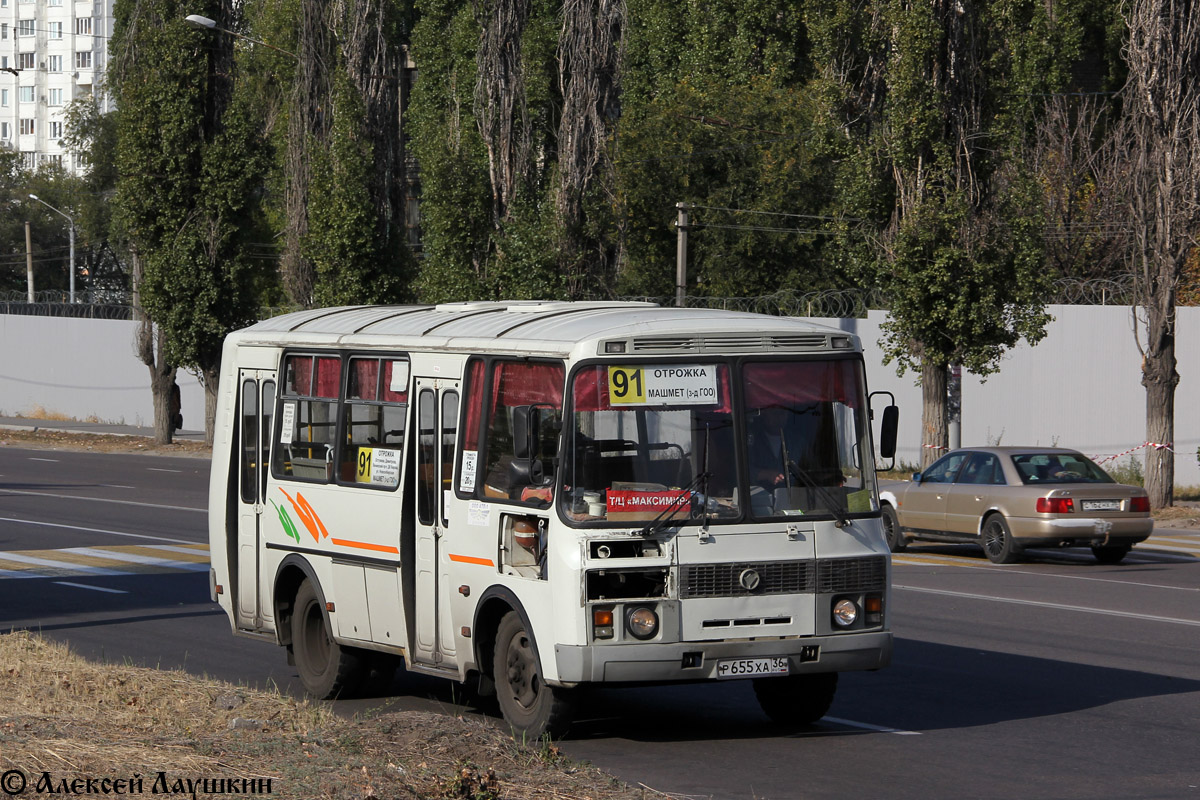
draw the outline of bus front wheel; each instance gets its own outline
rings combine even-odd
[[[764,713],[776,724],[797,726],[808,725],[819,721],[828,711],[835,696],[838,679],[838,673],[817,673],[796,675],[785,677],[760,678],[753,681],[755,695]]]
[[[517,612],[510,611],[501,620],[495,640],[493,667],[497,701],[504,718],[513,730],[514,735],[529,740],[535,740],[544,736],[561,736],[569,725],[574,708],[574,697],[570,691],[550,686],[545,683],[533,640]]]
[[[365,667],[361,654],[351,648],[343,648],[333,640],[326,618],[321,598],[311,580],[304,580],[297,593],[291,622],[292,645],[299,677],[308,692],[319,699],[328,699],[347,694],[365,675]]]

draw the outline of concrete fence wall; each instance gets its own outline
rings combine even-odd
[[[962,443],[967,446],[991,443],[1070,446],[1101,459],[1143,446],[1145,439],[1145,397],[1129,307],[1117,306],[1055,306],[1047,308],[1054,318],[1043,341],[1034,348],[1022,343],[1005,356],[999,372],[984,381],[968,374],[963,376]],[[31,415],[38,411],[74,418],[151,425],[153,418],[148,369],[133,354],[133,322],[0,315],[0,415]],[[1181,380],[1176,393],[1176,480],[1180,485],[1200,485],[1200,468],[1196,456],[1200,433],[1200,308],[1179,308],[1177,347]],[[862,339],[871,389],[893,391],[901,410],[898,460],[914,464],[920,461],[921,396],[916,374],[896,375],[895,365],[885,366],[879,340],[885,312],[873,312],[865,319],[814,319],[854,333]],[[203,390],[194,375],[179,373],[185,428],[200,429],[203,418]]]
[[[153,406],[149,369],[137,359],[133,345],[137,324],[129,321],[0,314],[0,416],[48,416],[146,426],[153,426]],[[203,428],[204,401],[203,388],[196,377],[181,370],[178,375],[185,429],[198,430]]]

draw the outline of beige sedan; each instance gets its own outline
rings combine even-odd
[[[892,552],[899,552],[913,539],[956,542],[979,542],[988,558],[995,563],[1014,563],[1026,547],[1090,546],[1098,561],[1107,564],[1119,563],[1134,545],[1149,537],[1154,526],[1145,489],[1117,483],[1085,455],[1070,449],[1003,446],[954,449],[910,481],[885,481],[880,485],[884,527]]]

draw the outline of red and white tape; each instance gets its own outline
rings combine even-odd
[[[1102,464],[1136,452],[1145,448],[1150,447],[1159,450],[1167,450],[1174,453],[1173,447],[1173,443],[1157,443],[1147,441],[1139,445],[1120,453],[1106,457],[1101,459],[1099,455],[1091,456],[1098,464]]]

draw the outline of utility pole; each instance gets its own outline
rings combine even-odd
[[[679,215],[676,223],[677,233],[676,305],[678,307],[684,307],[687,281],[687,235],[689,219],[688,212],[692,207],[691,203],[681,202],[675,204]]]
[[[28,302],[31,304],[35,302],[35,295],[32,254],[30,221],[26,220],[25,225],[26,256],[27,264],[27,284]]]

